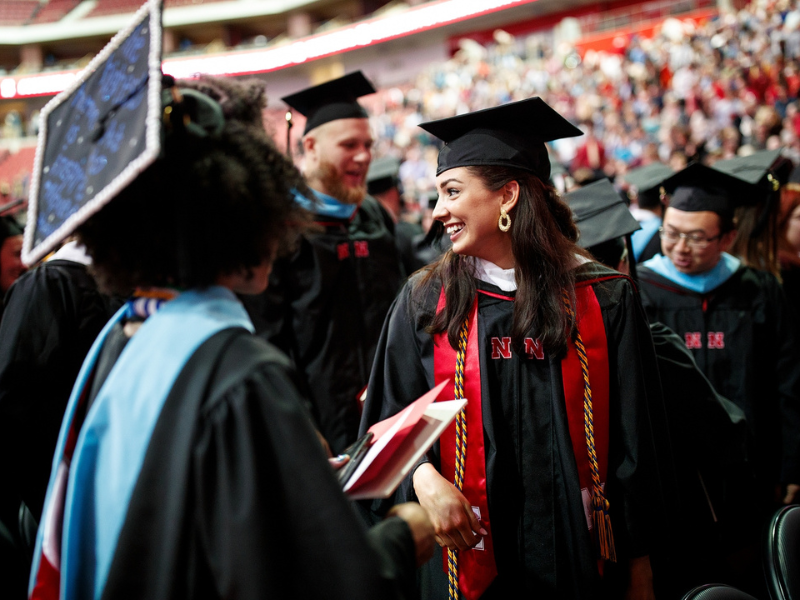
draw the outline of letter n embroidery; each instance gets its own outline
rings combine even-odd
[[[511,337],[505,337],[501,338],[493,337],[491,338],[492,350],[492,359],[511,359]]]
[[[702,349],[702,338],[700,332],[686,332],[685,335],[685,343],[687,349]]]
[[[725,349],[724,332],[708,332],[707,336],[708,338],[708,349]]]
[[[541,342],[537,339],[535,340],[531,338],[525,338],[525,351],[528,358],[531,359],[535,358],[539,360],[544,360],[544,353],[543,348]]]
[[[367,241],[354,241],[355,256],[360,258],[364,258],[369,256],[369,250]]]
[[[348,243],[344,242],[346,243],[341,243],[337,245],[337,251],[339,261],[349,258],[349,248]]]

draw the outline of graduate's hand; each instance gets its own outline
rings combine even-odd
[[[800,492],[800,485],[796,484],[787,484],[786,489],[786,494],[783,500],[783,504],[787,505],[796,503],[796,502],[800,501],[800,496],[798,496],[798,492]]]
[[[453,550],[467,550],[478,544],[486,532],[473,512],[470,503],[454,485],[442,477],[430,463],[424,463],[417,468],[413,477],[414,488],[420,504],[429,514],[435,531],[437,544]]]
[[[335,457],[329,457],[328,461],[334,471],[337,471],[350,461],[350,456],[346,454],[341,454]]]
[[[630,571],[629,584],[625,596],[625,600],[655,600],[655,596],[653,588],[653,579],[649,556],[645,556],[629,560],[629,565]]]
[[[433,556],[434,544],[434,528],[426,511],[417,503],[409,502],[393,506],[387,514],[387,516],[398,516],[406,522],[412,534],[415,543],[417,567],[421,566],[425,563]]]

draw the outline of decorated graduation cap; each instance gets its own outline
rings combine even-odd
[[[50,101],[41,112],[39,136],[29,197],[29,211],[24,240],[22,258],[25,263],[32,264],[54,249],[66,237],[107,203],[158,157],[161,148],[162,88],[161,57],[161,9],[159,0],[150,0],[135,15],[131,23],[116,35],[63,92]]]
[[[367,176],[368,193],[372,195],[385,192],[399,185],[399,177],[400,161],[393,157],[388,156],[373,160],[370,165]]]
[[[545,103],[541,98],[535,97],[483,110],[420,124],[421,128],[444,141],[445,145],[439,153],[437,175],[455,167],[478,166],[495,166],[517,168],[533,173],[545,182],[549,179],[551,167],[545,143],[562,138],[579,136],[583,133]]]
[[[735,207],[752,204],[756,198],[755,187],[736,177],[698,163],[693,163],[662,182],[664,187],[670,195],[669,207],[688,212],[711,211],[725,218],[732,218]]]
[[[340,78],[310,87],[282,98],[287,105],[299,112],[307,118],[304,135],[313,129],[328,122],[340,119],[353,118],[368,118],[367,112],[357,101],[360,97],[375,93],[375,89],[361,71],[356,71]]]
[[[629,190],[634,192],[639,199],[640,207],[645,208],[653,207],[658,205],[660,201],[662,184],[665,180],[674,175],[675,171],[668,166],[661,163],[654,163],[633,169],[625,174],[624,178],[634,190]]]
[[[640,225],[632,215],[622,199],[608,179],[603,179],[564,195],[563,198],[572,211],[574,220],[580,232],[578,244],[583,248],[587,248],[628,235],[640,229]]]

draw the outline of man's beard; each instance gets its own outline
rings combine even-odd
[[[321,161],[319,166],[312,174],[310,178],[319,181],[326,191],[328,195],[345,204],[353,204],[360,205],[366,196],[367,190],[366,180],[360,186],[351,187],[344,184],[335,167],[332,163]]]

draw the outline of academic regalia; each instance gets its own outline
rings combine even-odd
[[[667,257],[658,256],[645,263],[640,272],[644,305],[650,317],[663,323],[684,339],[698,366],[719,392],[742,409],[756,442],[756,455],[753,463],[761,482],[760,487],[766,511],[774,484],[800,482],[800,371],[789,309],[779,283],[773,275],[744,266],[740,260],[726,253],[721,253],[717,264],[705,272],[688,274],[678,270]],[[755,192],[747,181],[696,163],[664,181],[665,190],[671,194],[670,209],[688,212],[710,211],[719,215],[722,222],[732,218],[735,208],[747,204]]]
[[[651,423],[660,425],[653,431],[664,481],[674,481],[663,488],[668,496],[668,509],[663,517],[662,538],[653,548],[651,554],[656,597],[678,598],[697,586],[710,581],[725,581],[724,557],[734,540],[723,538],[717,522],[721,519],[727,524],[731,519],[738,521],[738,515],[728,513],[728,508],[738,506],[744,499],[742,488],[752,487],[752,473],[747,464],[747,426],[742,409],[717,393],[698,367],[682,339],[661,323],[650,323],[664,405],[651,406]],[[564,196],[580,232],[580,243],[605,264],[617,266],[624,255],[626,237],[640,227],[607,181],[579,189]]]
[[[87,271],[87,266],[62,251],[53,258],[21,276],[11,288],[5,299],[6,312],[0,326],[0,442],[4,450],[0,454],[4,473],[3,498],[15,497],[16,509],[23,500],[38,520],[40,515],[59,427],[73,385],[81,364],[94,340],[121,303],[99,292],[95,280]]]
[[[662,322],[684,339],[698,366],[719,393],[732,401],[743,410],[757,444],[757,453],[754,467],[765,485],[800,481],[800,371],[786,300],[775,276],[739,264],[721,284],[706,291],[693,291],[654,269],[660,256],[639,268],[643,304],[650,318]]]
[[[385,215],[376,200],[368,196],[349,220],[318,214],[314,218],[322,231],[303,235],[293,256],[275,261],[267,291],[259,296],[243,297],[258,334],[285,351],[298,367],[302,389],[312,402],[315,421],[334,453],[340,452],[356,439],[360,415],[358,396],[367,384],[377,342],[385,316],[401,285],[401,269],[394,239]]]
[[[501,343],[510,336],[513,302],[504,298],[515,294],[478,280],[478,331],[488,503],[498,575],[482,598],[508,598],[523,592],[541,598],[604,598],[609,592],[598,576],[597,556],[588,529],[567,418],[562,380],[561,358],[544,354],[522,358]],[[648,401],[658,394],[656,381],[642,365],[654,366],[652,343],[641,307],[629,280],[593,262],[578,268],[578,280],[612,277],[591,285],[599,302],[607,341],[610,377],[610,437],[608,477],[606,489],[618,559],[626,567],[628,558],[648,554],[657,496],[657,476],[650,436],[641,433],[649,428]],[[417,300],[412,291],[422,277],[420,273],[408,283],[393,306],[382,333],[366,401],[361,429],[402,409],[434,385],[434,341],[424,328],[436,310],[441,286],[433,284],[427,296]],[[423,596],[433,598],[446,593],[446,575],[443,571],[441,552],[437,552],[423,574]],[[410,476],[399,489],[396,501],[416,499]],[[436,443],[426,459],[440,468],[440,444]],[[615,566],[605,562],[606,576]]]
[[[311,400],[314,421],[336,455],[356,440],[360,415],[360,396],[367,383],[376,345],[386,313],[402,282],[401,266],[391,218],[375,199],[367,195],[361,205],[347,204],[313,189],[315,198],[309,199],[297,194],[297,202],[312,212],[319,231],[304,234],[293,256],[275,262],[267,291],[264,295],[243,299],[259,334],[288,354],[301,374],[302,391]],[[361,72],[357,71],[281,98],[285,103],[307,117],[304,134],[324,124],[341,119],[368,119],[367,111],[357,102],[359,97],[374,93],[375,89]]]
[[[665,536],[667,542],[655,546],[651,558],[654,574],[654,585],[657,597],[679,598],[695,587],[711,581],[726,581],[726,574],[723,558],[739,540],[727,538],[719,526],[720,521],[734,525],[730,531],[735,537],[747,488],[753,485],[754,472],[747,463],[748,435],[744,412],[729,400],[719,394],[698,368],[683,339],[663,324],[655,322],[650,327],[656,354],[668,426],[673,439],[670,448],[677,478],[672,500],[669,505],[670,527]]]
[[[392,581],[401,570],[406,577],[414,568],[413,542],[405,522],[394,520],[372,535],[394,540],[393,549],[403,560],[392,562],[371,546],[330,469],[298,395],[288,358],[250,333],[245,311],[228,290],[212,288],[183,293],[148,318],[129,341],[123,331],[124,309],[108,324],[87,358],[67,409],[48,490],[46,520],[57,502],[61,468],[75,430],[80,427],[67,481],[61,557],[62,590],[68,597],[138,598],[229,597],[356,598],[393,597]],[[45,531],[40,531],[33,576],[45,568],[49,551]],[[79,548],[84,561],[71,558]]]

